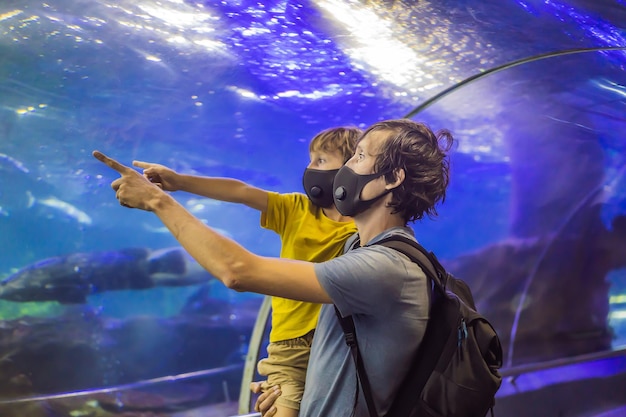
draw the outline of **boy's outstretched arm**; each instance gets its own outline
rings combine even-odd
[[[190,213],[171,196],[132,168],[125,166],[97,151],[93,152],[94,157],[119,173],[121,177],[112,182],[111,186],[116,193],[116,197],[122,206],[154,212],[191,256],[210,273],[225,284],[229,288],[239,291],[247,291],[316,303],[328,303],[332,301],[317,279],[313,263],[277,258],[264,257],[253,254],[232,240],[216,232]]]
[[[163,165],[140,161],[133,161],[133,165],[143,169],[143,173],[145,177],[162,188],[167,191],[176,191],[180,190],[217,200],[243,204],[263,212],[267,210],[268,200],[268,192],[236,179],[217,177],[208,177],[180,174],[173,170]]]

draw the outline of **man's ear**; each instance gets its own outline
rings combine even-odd
[[[388,183],[387,183],[385,188],[390,190],[395,188],[397,187],[404,181],[405,177],[405,170],[402,168],[398,168],[394,170],[394,173],[395,181]]]

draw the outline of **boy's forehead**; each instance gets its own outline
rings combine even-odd
[[[310,151],[309,154],[312,155],[338,155],[340,158],[342,155],[341,150],[337,149],[332,149],[328,147],[320,148],[322,147],[316,147]]]

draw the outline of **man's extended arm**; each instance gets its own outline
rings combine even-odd
[[[238,291],[247,291],[311,302],[330,303],[330,298],[318,282],[313,263],[277,258],[262,257],[249,252],[240,245],[212,230],[189,212],[172,197],[132,168],[123,165],[95,150],[94,156],[122,175],[111,184],[120,203],[125,206],[154,212],[179,242],[198,263],[228,287]]]

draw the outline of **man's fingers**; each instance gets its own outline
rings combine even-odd
[[[112,182],[111,184],[111,188],[117,192],[121,185],[123,181],[123,178],[121,177]],[[116,193],[116,198],[120,199],[119,198],[119,197]]]
[[[132,168],[126,166],[109,157],[98,151],[93,151],[92,154],[94,157],[119,173],[122,174],[128,173],[129,171],[133,171]]]
[[[264,417],[269,417],[273,416],[277,412],[276,408],[274,404],[277,399],[282,393],[278,386],[273,386],[270,390],[263,393],[259,396],[255,405],[255,410],[261,412]]]
[[[257,397],[254,407],[255,411],[261,412],[263,417],[270,417],[274,415],[277,411],[274,404],[277,399],[282,393],[278,385],[273,386],[266,391],[261,392],[261,385],[263,383],[257,382],[251,382],[250,387],[251,391],[256,393],[260,392],[261,394]]]

